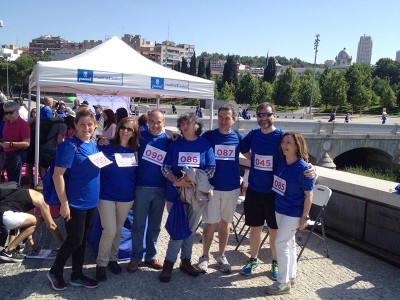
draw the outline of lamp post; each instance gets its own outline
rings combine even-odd
[[[312,119],[312,103],[314,90],[315,78],[316,60],[317,56],[318,48],[320,40],[319,37],[321,36],[318,34],[316,34],[316,37],[314,43],[315,56],[314,61],[313,73],[312,88],[310,102],[310,106],[309,110],[310,114],[310,119]]]
[[[7,87],[6,95],[7,99],[9,96],[9,73],[8,68],[9,60],[7,56],[6,58],[6,89]]]

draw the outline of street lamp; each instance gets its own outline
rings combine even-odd
[[[314,89],[315,77],[316,61],[318,49],[319,44],[320,40],[319,37],[321,36],[318,34],[316,34],[316,37],[314,43],[315,57],[314,62],[313,75],[312,88],[310,102],[310,106],[309,110],[310,114],[310,119],[312,119],[312,104]]]
[[[6,59],[6,85],[7,89],[6,94],[7,99],[9,96],[9,70],[8,72],[9,68],[8,70],[9,59],[8,57],[4,58]]]

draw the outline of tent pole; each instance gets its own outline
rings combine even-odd
[[[40,85],[37,85],[36,94],[36,114],[35,135],[35,168],[34,181],[35,187],[38,183],[39,165],[39,142],[40,136],[39,138],[40,130]],[[37,76],[37,83],[39,78]]]
[[[213,123],[214,107],[214,98],[211,98],[211,108],[210,113],[211,111],[210,116],[210,130],[214,129],[213,128]]]
[[[158,94],[156,97],[156,108],[159,109],[160,103],[160,97]]]

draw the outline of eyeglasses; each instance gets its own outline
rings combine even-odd
[[[123,131],[127,130],[128,132],[132,132],[135,130],[133,128],[124,126],[125,125],[121,125],[120,128],[120,130],[124,130]]]
[[[4,111],[5,115],[11,115],[16,111],[12,110],[14,111]]]
[[[266,112],[264,113],[257,113],[257,117],[259,118],[270,117],[275,113],[271,112]]]

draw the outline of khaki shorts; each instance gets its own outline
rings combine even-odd
[[[222,220],[223,220],[229,223],[233,222],[233,216],[236,210],[237,201],[240,194],[240,188],[234,190],[228,191],[223,191],[213,190],[213,196],[209,202],[208,200],[207,206],[204,212],[202,217],[202,221],[207,224],[213,224],[217,223]]]

